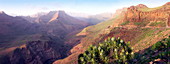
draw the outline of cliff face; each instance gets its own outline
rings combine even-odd
[[[167,26],[170,26],[170,25],[169,22],[170,24],[169,16],[170,18],[169,12],[170,14],[170,6],[168,5],[164,5],[160,7],[154,8],[148,8],[147,6],[140,4],[136,6],[132,6],[128,8],[126,13],[125,14],[125,21],[136,22],[146,22],[155,21],[159,21],[167,23]]]
[[[11,64],[50,64],[54,61],[58,59],[60,59],[66,56],[66,54],[63,54],[67,51],[61,48],[63,47],[60,47],[56,44],[52,42],[47,42],[35,41],[31,41],[33,42],[29,42],[25,45],[27,46],[23,48],[18,48],[15,50],[14,51],[11,57],[10,56],[10,60]]]

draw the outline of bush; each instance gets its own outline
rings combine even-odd
[[[109,38],[102,43],[101,43],[97,46],[93,46],[91,45],[84,53],[79,55],[78,63],[81,64],[98,64],[102,63],[100,64],[116,63],[130,63],[130,62],[133,57],[133,53],[131,48],[127,45],[126,45],[124,41],[119,38],[116,38],[118,39],[111,37],[113,38]]]

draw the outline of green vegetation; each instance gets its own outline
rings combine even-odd
[[[112,19],[108,20],[97,24],[95,25],[89,26],[83,29],[80,33],[85,33],[86,32],[91,34],[92,33],[98,34],[97,33],[102,31],[102,30],[106,29],[110,26],[114,25],[115,23],[119,23],[121,21],[117,19],[119,19],[122,18],[120,19],[124,18],[124,16],[118,15],[117,15]]]
[[[114,17],[114,18],[107,21],[102,22],[92,26],[89,26],[83,29],[79,34],[84,33],[86,33],[87,34],[85,38],[83,38],[82,42],[86,42],[87,43],[82,43],[84,49],[87,49],[89,45],[94,44],[98,44],[98,40],[99,41],[105,36],[101,36],[107,34],[108,34],[110,30],[111,30],[113,25],[119,22],[120,21],[116,21],[119,19],[124,17],[121,16],[118,16]]]
[[[161,6],[153,8],[138,8],[139,11],[146,12],[154,11],[159,9],[168,8],[166,9],[170,8],[170,6],[168,5],[164,5],[162,6]]]
[[[166,23],[164,22],[153,22],[149,25],[151,26],[155,26],[166,27]]]
[[[141,22],[134,22],[134,26],[135,25],[143,27],[145,26],[150,22],[145,21]]]
[[[136,39],[137,44],[139,42],[147,37],[151,36],[157,29],[148,28],[144,28],[140,30],[142,30],[142,33],[140,37],[139,35]]]
[[[131,45],[129,46],[134,47],[135,50],[133,51],[137,51],[142,50],[151,46],[155,43],[159,41],[160,41],[160,39],[164,38],[164,37],[169,35],[170,32],[169,31],[170,29],[168,28],[141,28],[137,29],[137,31],[138,32],[135,32],[139,34],[137,36],[133,36],[136,38],[131,39]]]
[[[99,44],[97,48],[97,46],[90,46],[86,52],[85,50],[85,53],[79,55],[79,64],[97,64],[101,63],[101,64],[116,63],[126,63],[126,64],[131,62],[131,60],[133,57],[133,53],[131,48],[127,45],[126,45],[124,41],[119,38],[116,38],[118,39],[111,37],[113,38],[109,38],[102,43]]]
[[[138,10],[145,12],[147,12],[157,10],[162,8],[164,6],[159,6],[161,7],[151,8],[139,8]]]
[[[122,24],[119,25],[126,25],[130,23],[130,21],[125,21],[127,22],[123,22]]]
[[[139,8],[137,9],[143,12],[148,12],[160,9],[165,8],[169,8],[170,6],[168,5],[164,6],[161,6],[153,8]]]
[[[146,49],[141,53],[135,53],[135,54],[133,53],[131,48],[128,46],[129,44],[129,42],[127,43],[128,45],[126,45],[124,41],[119,38],[116,38],[118,39],[111,37],[113,38],[109,38],[102,43],[101,43],[97,46],[90,46],[85,53],[79,55],[78,60],[79,64],[109,64],[113,63],[118,64],[148,64],[149,62],[153,62],[153,64],[155,60],[158,59],[164,60],[163,64],[164,63],[165,64],[169,63],[170,57],[170,37],[168,38],[166,38],[158,42],[147,49]]]
[[[159,59],[164,60],[164,64],[166,64],[170,61],[167,60],[170,60],[170,37],[168,38],[166,38],[160,41],[153,45],[149,48],[144,51],[145,52],[141,54],[137,54],[137,52],[134,59],[138,60],[137,61],[137,63],[147,64],[148,63],[152,61],[153,62],[155,61],[153,60]]]
[[[113,24],[113,20],[114,20],[116,19],[112,19],[104,22],[102,22],[96,25],[90,26],[84,29],[84,30],[80,33],[85,32],[95,33],[107,28],[108,26]]]

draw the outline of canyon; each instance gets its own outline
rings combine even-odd
[[[159,7],[153,8],[149,8],[145,5],[141,4],[135,6],[131,6],[127,8],[123,8],[116,11],[116,12],[113,16],[106,19],[101,19],[106,21],[101,22],[101,21],[89,23],[88,19],[80,18],[76,18],[71,16],[67,14],[63,11],[52,11],[46,14],[43,14],[36,17],[32,17],[20,16],[13,17],[8,15],[4,12],[0,12],[0,44],[0,64],[78,64],[78,56],[86,51],[90,45],[94,45],[98,46],[101,42],[105,41],[107,38],[112,37],[121,38],[125,41],[127,42],[131,42],[129,47],[133,47],[135,53],[141,53],[145,50],[164,38],[168,37],[170,34],[170,27],[169,29],[170,23],[170,4],[169,2]]]

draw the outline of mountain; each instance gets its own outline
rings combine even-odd
[[[103,21],[105,21],[111,19],[114,15],[111,13],[103,13],[94,15],[90,15],[81,13],[69,13],[66,15],[71,16],[77,19],[90,24],[93,25],[94,25]],[[48,21],[47,22],[56,18],[57,18],[59,12],[61,13],[62,11],[52,11],[48,13],[44,13],[46,12],[42,13],[44,12],[38,13],[34,15],[28,16],[18,16],[24,18],[25,20],[37,23],[39,23],[39,21],[42,23],[44,23],[44,21]]]
[[[61,35],[63,36],[73,31],[75,31],[83,28],[89,25],[89,24],[83,21],[76,19],[75,18],[68,15],[63,11],[52,11],[50,12],[46,15],[41,16],[37,19],[39,20],[38,22],[43,25],[45,25],[40,29],[44,29],[44,31],[47,31],[47,34],[55,36]],[[46,29],[48,30],[45,30]]]
[[[170,35],[170,27],[169,29],[170,23],[169,18],[170,6],[169,2],[164,5],[159,7],[153,8],[149,8],[145,5],[141,4],[134,6],[117,10],[115,14],[112,15],[111,19],[98,23],[99,22],[93,23],[97,25],[90,26],[90,22],[88,23],[74,17],[70,16],[63,11],[52,11],[46,14],[35,17],[19,17],[21,16],[13,17],[8,15],[3,12],[0,12],[0,20],[1,22],[0,29],[2,29],[0,32],[0,39],[1,37],[0,43],[1,47],[0,48],[0,64],[52,64],[50,63],[57,64],[78,64],[78,59],[79,55],[83,53],[93,44],[94,48],[104,41],[107,42],[106,39],[113,37],[117,38],[121,42],[131,42],[123,44],[129,44],[129,48],[130,47],[134,49],[132,50],[135,54],[139,54],[138,59],[131,60],[139,64],[141,59],[148,64],[148,62],[154,62],[157,60],[149,58],[155,57],[155,55],[160,55],[156,59],[169,62],[168,55],[166,57],[160,58],[166,54],[170,54],[169,53],[168,47],[163,49],[164,45],[168,46],[169,39],[164,39]],[[167,53],[164,53],[164,51],[168,51]],[[156,49],[158,46],[160,49]],[[98,17],[97,15],[93,17]],[[105,17],[110,17],[109,15]],[[113,60],[115,58],[110,58]],[[107,52],[106,50],[103,51]],[[103,43],[106,44],[108,43]],[[149,51],[149,56],[148,54]],[[145,60],[148,59],[150,60]]]
[[[113,16],[113,14],[111,13],[100,13],[102,14],[91,15],[83,17],[75,17],[81,20],[85,21],[93,25],[94,25],[101,22],[111,19]]]
[[[21,17],[26,20],[32,23],[35,23],[36,18],[35,17],[27,16],[19,16],[17,17]]]
[[[146,5],[140,4],[136,6],[133,6],[126,8],[121,9],[114,14],[113,18],[107,21],[102,22],[98,24],[84,28],[81,32],[76,35],[79,36],[86,36],[79,41],[82,42],[78,44],[71,49],[71,55],[63,59],[55,61],[53,64],[78,64],[78,58],[79,54],[84,53],[90,45],[98,46],[100,42],[102,42],[106,39],[110,37],[114,37],[118,38],[119,37],[125,41],[127,42],[130,41],[130,47],[133,47],[133,52],[138,53],[144,53],[145,49],[149,48],[157,42],[162,40],[162,39],[166,38],[170,35],[169,22],[169,17],[170,7],[169,2],[164,5],[159,7],[153,8],[148,8]],[[154,63],[154,60],[148,60],[152,62],[153,61]]]
[[[34,31],[29,29],[32,29],[30,28],[31,24],[33,27],[34,25],[24,19],[20,17],[14,17],[10,16],[3,12],[0,14],[0,30],[1,28],[0,35],[1,36],[0,39],[1,45],[2,47],[6,46],[7,42],[8,44],[9,42],[10,41],[16,38],[16,37],[21,35],[34,33]]]
[[[37,19],[41,16],[48,14],[49,13],[44,12],[40,12],[38,13],[33,15],[27,16],[19,16],[17,17],[21,17],[26,20],[31,22],[32,23],[36,23],[40,20]]]
[[[78,43],[80,42],[78,40],[74,35],[77,33],[85,27],[89,25],[88,23],[82,21],[68,15],[63,11],[51,11],[45,15],[41,15],[38,17],[27,17],[19,16],[13,17],[8,15],[3,12],[0,15],[0,22],[1,20],[0,26],[1,24],[0,30],[1,28],[0,37],[1,35],[0,44],[1,44],[0,51],[0,63],[6,63],[4,64],[13,63],[11,64],[26,63],[49,63],[53,62],[55,60],[60,59],[65,57],[70,53],[69,50],[73,46]],[[69,42],[72,41],[77,41],[73,43],[71,43]],[[75,39],[73,38],[71,37],[75,37]]]

